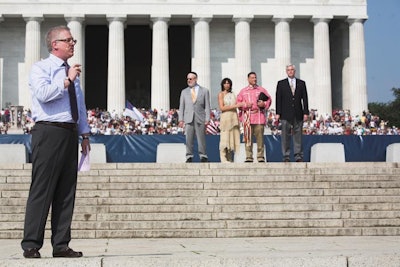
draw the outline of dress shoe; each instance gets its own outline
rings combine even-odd
[[[248,157],[245,161],[245,163],[252,163],[253,161],[253,159],[249,158]]]
[[[78,252],[71,249],[72,248],[67,247],[66,249],[58,251],[53,251],[53,257],[58,257],[75,258],[81,257],[83,256],[82,252]]]
[[[261,163],[265,162],[265,160],[260,158],[259,160],[258,158],[258,162]]]
[[[208,158],[202,157],[201,160],[201,162],[208,162]]]
[[[189,163],[193,161],[193,159],[191,158],[187,158],[186,163]]]
[[[290,162],[290,160],[288,159],[284,159],[283,162]]]
[[[41,256],[39,252],[39,249],[35,248],[32,248],[25,250],[23,254],[24,257],[27,258],[41,258]]]
[[[303,159],[297,159],[296,162],[303,162]]]

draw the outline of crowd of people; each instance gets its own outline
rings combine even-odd
[[[10,126],[11,116],[10,111],[7,107],[5,110],[4,107],[1,111],[0,116],[0,134],[7,134],[9,126]]]
[[[184,134],[184,128],[178,126],[178,109],[163,110],[157,111],[157,109],[139,109],[144,118],[143,121],[136,120],[115,111],[111,112],[97,108],[87,110],[88,120],[92,135],[148,135],[159,134],[163,135],[172,134]],[[387,121],[381,119],[378,115],[374,115],[367,111],[360,115],[352,115],[349,110],[335,110],[330,114],[319,114],[317,110],[311,108],[309,119],[303,123],[303,134],[308,135],[400,135],[399,127],[389,126]],[[281,135],[281,126],[275,118],[275,109],[270,109],[267,113],[266,134]],[[211,119],[206,129],[207,134],[217,135],[220,132],[219,127],[220,111],[216,109],[211,109]],[[25,110],[22,114],[21,127],[22,133],[29,134],[34,124],[31,119],[29,110]],[[10,117],[3,111],[0,124],[0,134],[6,134],[11,125]]]
[[[351,115],[350,110],[335,110],[330,114],[319,114],[317,110],[311,108],[309,119],[303,123],[303,134],[308,135],[399,135],[400,133],[398,127],[388,125],[388,121],[382,120],[378,115],[374,115],[369,112],[364,112],[360,115]],[[269,114],[267,125],[271,128],[273,134],[278,135],[280,134],[280,130],[274,115],[273,109]]]

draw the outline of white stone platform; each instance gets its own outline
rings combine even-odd
[[[341,162],[341,163],[345,162],[345,156],[344,145],[340,143],[316,143],[318,144],[314,144],[311,148],[311,151],[310,162]]]
[[[157,147],[157,151],[156,162],[159,163],[182,163],[186,162],[186,148],[185,144],[181,143],[160,143]]]
[[[386,155],[386,162],[400,162],[400,143],[395,143],[387,146]]]
[[[104,144],[100,143],[91,143],[90,145],[91,149],[89,155],[90,163],[107,163],[106,156],[106,148]],[[78,152],[79,150],[78,162],[80,162],[82,154],[80,153],[81,149],[81,145],[79,143]]]
[[[3,163],[26,163],[29,161],[28,152],[24,144],[0,144],[0,162]]]

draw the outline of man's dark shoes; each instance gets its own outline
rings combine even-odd
[[[202,157],[201,160],[201,162],[208,162],[208,158]]]
[[[253,162],[253,159],[251,158],[246,158],[245,163],[249,163]]]
[[[71,249],[72,248],[67,247],[66,249],[58,251],[53,251],[53,257],[58,257],[75,258],[82,257],[83,255],[83,253],[82,252],[78,252]]]
[[[39,249],[35,248],[32,248],[28,249],[23,252],[23,256],[26,258],[41,258],[41,256],[39,252]]]
[[[191,158],[187,158],[186,161],[186,163],[189,163],[193,161],[193,159]]]
[[[303,162],[303,159],[297,159],[296,162]]]

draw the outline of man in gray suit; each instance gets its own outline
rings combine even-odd
[[[201,162],[208,162],[208,158],[206,152],[205,129],[205,125],[210,121],[210,99],[209,92],[206,88],[202,87],[197,84],[197,74],[194,72],[189,72],[187,76],[187,81],[188,87],[182,90],[180,97],[180,103],[178,117],[179,115],[179,127],[183,127],[185,123],[186,147],[186,162],[193,162],[193,154],[194,134],[197,138],[198,150]]]

